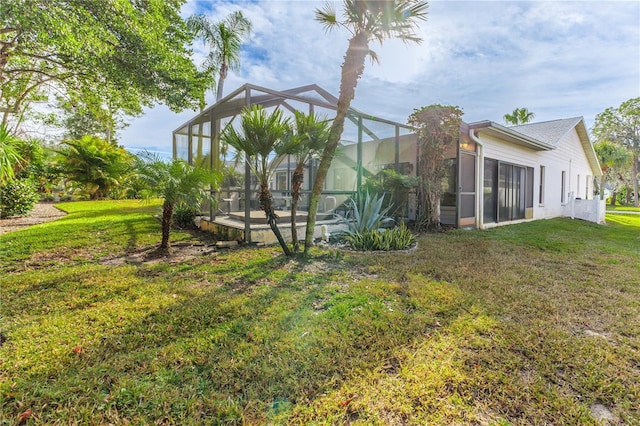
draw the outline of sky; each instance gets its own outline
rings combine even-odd
[[[503,115],[523,106],[534,113],[537,121],[583,116],[588,127],[592,126],[596,115],[609,107],[616,107],[626,100],[640,96],[640,1],[449,1],[429,1],[428,21],[420,23],[418,34],[424,41],[420,44],[406,45],[396,40],[385,41],[383,45],[372,43],[371,47],[379,57],[379,64],[366,63],[365,72],[359,81],[352,106],[366,113],[403,123],[414,109],[435,103],[458,106],[463,109],[465,122],[488,120],[503,124]],[[326,3],[307,0],[265,0],[243,1],[210,0],[206,1],[188,1],[181,11],[184,17],[200,12],[217,22],[233,11],[240,10],[252,21],[254,31],[243,47],[240,71],[230,73],[223,86],[225,95],[246,83],[281,90],[315,83],[338,97],[341,65],[350,33],[340,28],[328,33],[315,19],[314,11]],[[164,152],[170,156],[173,131],[196,114],[194,110],[174,113],[164,106],[159,105],[132,119],[119,138],[121,144],[134,151],[140,148]],[[195,63],[200,63],[207,50],[200,42],[193,45]],[[207,92],[207,106],[214,103],[214,93]],[[340,12],[341,2],[331,2]]]

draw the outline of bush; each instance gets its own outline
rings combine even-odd
[[[194,221],[196,216],[198,216],[200,212],[199,208],[182,203],[176,205],[173,214],[173,224],[180,228],[185,228],[190,227],[195,225]]]
[[[345,233],[352,236],[365,231],[376,231],[386,225],[393,223],[393,219],[386,215],[392,207],[392,204],[383,209],[385,195],[371,194],[367,191],[358,195],[358,202],[351,198],[345,203],[349,209],[346,216],[341,219],[341,223],[346,224],[348,228]]]
[[[368,251],[383,251],[402,250],[407,249],[415,243],[415,237],[406,227],[403,222],[399,227],[379,230],[371,229],[358,232],[346,236],[346,241],[350,244],[353,249]]]
[[[32,179],[26,178],[24,179],[16,179],[6,182],[0,189],[0,218],[5,218],[15,216],[23,216],[27,214],[32,210],[39,199],[36,183]]]

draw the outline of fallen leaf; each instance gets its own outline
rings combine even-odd
[[[28,419],[32,417],[33,413],[32,410],[28,409],[19,415],[18,420],[18,424],[24,424]]]
[[[345,407],[350,404],[353,400],[355,398],[350,398],[344,401],[339,403],[340,407]]]

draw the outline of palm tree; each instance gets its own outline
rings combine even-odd
[[[18,139],[11,135],[4,124],[0,124],[0,184],[3,184],[13,179],[15,175],[14,169],[16,165],[20,164],[23,160],[16,147]]]
[[[316,11],[316,19],[325,26],[326,31],[337,27],[346,29],[351,35],[341,70],[340,90],[336,113],[330,132],[329,138],[322,155],[311,195],[305,241],[305,253],[307,255],[312,244],[318,204],[328,170],[333,159],[343,131],[344,123],[350,104],[354,97],[358,80],[364,71],[365,58],[369,55],[373,61],[377,61],[377,56],[369,47],[369,43],[374,40],[380,43],[389,38],[397,38],[406,43],[421,43],[422,39],[416,34],[418,20],[426,20],[428,4],[424,1],[416,0],[391,0],[385,1],[363,0],[344,0],[344,11],[342,20],[340,20],[334,8],[329,4]]]
[[[162,239],[158,250],[162,252],[169,250],[169,238],[174,209],[179,204],[199,208],[204,201],[213,201],[213,193],[210,188],[217,188],[220,178],[219,173],[207,168],[193,166],[182,160],[174,160],[170,163],[163,161],[156,157],[142,155],[138,160],[137,168],[138,176],[146,188],[140,193],[146,198],[163,198],[162,229]]]
[[[73,182],[80,185],[89,195],[92,200],[106,197],[111,189],[119,185],[132,169],[133,157],[123,148],[112,144],[95,136],[86,136],[80,139],[63,142],[64,147],[58,150],[58,164],[63,175]]]
[[[197,37],[201,37],[204,41],[211,49],[205,62],[205,68],[213,72],[218,71],[219,75],[216,93],[216,102],[222,98],[224,82],[227,76],[229,69],[234,70],[238,70],[240,65],[240,53],[243,40],[250,35],[252,27],[251,22],[243,15],[241,11],[237,11],[227,16],[223,21],[215,23],[210,22],[204,15],[193,15],[187,19],[187,24]]]
[[[631,153],[624,147],[607,140],[604,140],[595,144],[594,147],[601,167],[602,173],[600,187],[600,199],[604,200],[604,191],[607,178],[612,170],[622,170],[630,165],[633,157]],[[615,195],[612,199],[612,204],[615,204]]]
[[[236,131],[233,126],[227,126],[221,135],[222,140],[240,152],[244,152],[254,172],[260,183],[260,189],[259,200],[261,209],[265,212],[267,220],[285,254],[289,256],[292,254],[282,236],[277,224],[278,217],[274,210],[272,197],[269,187],[269,181],[275,171],[277,164],[273,159],[293,152],[297,142],[292,136],[291,126],[288,118],[283,118],[282,111],[277,110],[270,114],[257,104],[252,107],[244,109],[241,116],[241,132]]]
[[[531,121],[535,116],[534,112],[529,112],[527,108],[515,108],[511,114],[504,114],[503,118],[506,124],[517,125],[525,124]]]
[[[294,136],[297,140],[296,152],[294,154],[296,161],[296,166],[293,173],[291,181],[291,195],[292,199],[291,212],[291,230],[293,247],[293,251],[297,253],[299,246],[296,224],[297,207],[301,194],[302,185],[304,177],[304,168],[307,163],[321,152],[327,141],[329,136],[329,125],[327,119],[322,119],[312,114],[307,115],[299,111],[295,111],[295,123],[296,131]]]

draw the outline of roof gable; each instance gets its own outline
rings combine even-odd
[[[573,129],[583,120],[582,117],[575,117],[574,118],[562,119],[507,127],[510,129],[555,147],[565,135]]]
[[[581,146],[584,151],[593,172],[593,176],[601,176],[602,173],[598,159],[593,146],[590,140],[586,126],[582,117],[573,117],[575,118],[562,119],[522,125],[506,127],[496,123],[489,121],[478,122],[469,124],[469,131],[475,130],[488,133],[506,141],[538,151],[544,150],[547,151],[556,149],[559,143],[564,139],[567,134],[575,129],[580,141]]]

